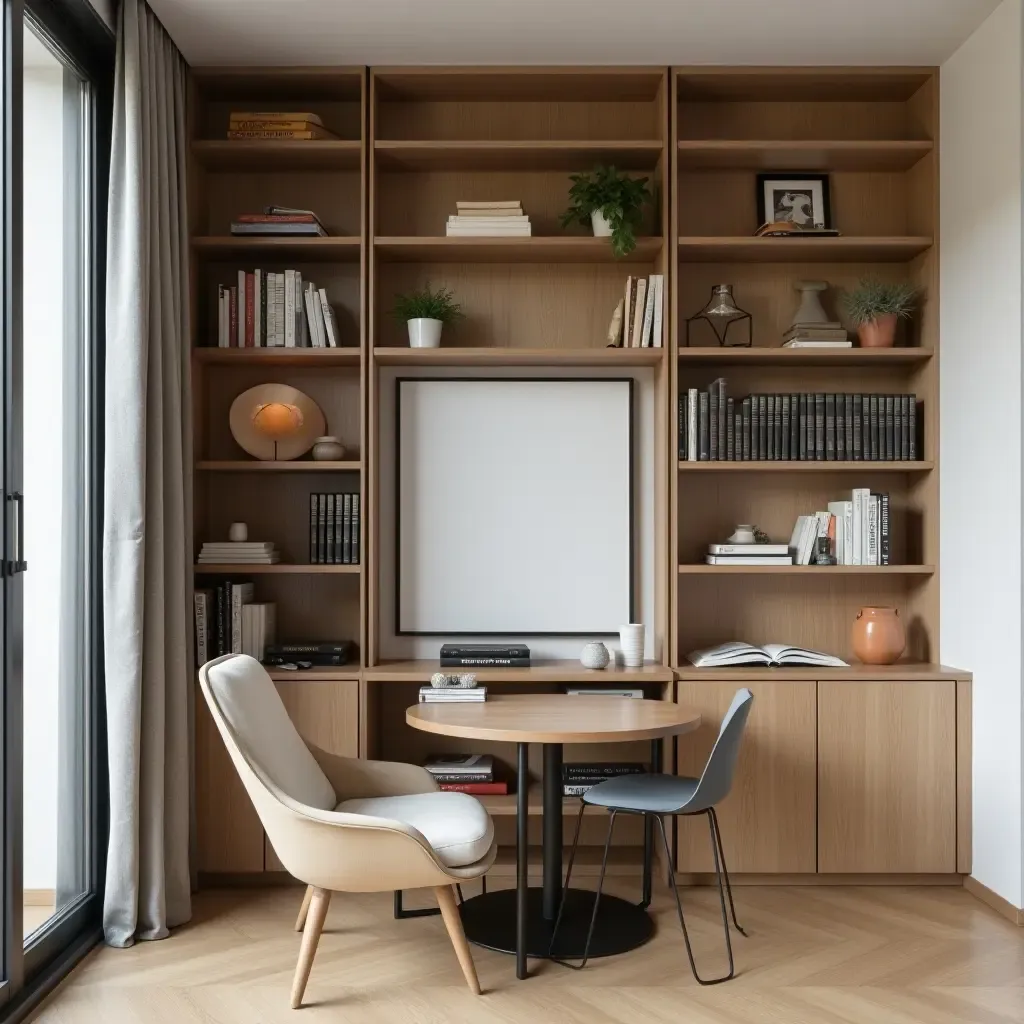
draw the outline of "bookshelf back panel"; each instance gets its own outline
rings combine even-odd
[[[603,348],[606,344],[608,326],[617,303],[622,298],[628,273],[646,275],[656,270],[651,264],[630,266],[569,264],[379,264],[376,289],[378,304],[376,346],[403,346],[408,344],[407,326],[390,315],[395,296],[427,284],[451,288],[465,315],[465,319],[444,328],[443,345],[544,348]]]
[[[328,100],[315,98],[315,87],[311,85],[294,98],[282,98],[280,93],[272,98],[258,95],[247,95],[229,98],[219,95],[211,98],[201,106],[196,123],[197,138],[206,139],[226,139],[231,113],[236,111],[265,112],[313,113],[319,116],[324,126],[343,140],[360,140],[362,125],[361,103],[357,100]],[[296,140],[296,145],[301,145],[301,140]]]

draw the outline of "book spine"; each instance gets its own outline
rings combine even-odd
[[[898,461],[904,461],[905,453],[903,441],[904,435],[903,421],[904,417],[904,395],[895,395],[893,400],[894,408],[893,451],[893,460]]]
[[[684,394],[680,394],[678,398],[677,419],[677,456],[680,461],[685,461],[687,457],[686,435],[685,431],[687,419],[687,406],[688,396]]]
[[[262,336],[264,332],[264,310],[262,295],[264,290],[265,272],[257,268],[254,272],[254,316],[253,343],[254,347],[262,347],[264,343]]]
[[[244,276],[245,288],[245,308],[244,341],[244,347],[253,347],[254,339],[255,316],[254,303],[254,275],[246,272]]]
[[[798,397],[797,430],[798,431],[797,438],[798,445],[795,457],[800,461],[806,461],[808,457],[807,446],[806,442],[807,398],[806,394],[800,393]]]
[[[772,428],[774,432],[774,446],[775,460],[779,462],[782,458],[782,396],[774,395],[775,399],[774,412],[771,421]]]
[[[885,459],[888,461],[895,461],[895,407],[894,396],[890,394],[885,396]]]
[[[232,585],[230,581],[224,581],[220,588],[220,614],[222,634],[221,632],[221,654],[231,653],[231,591]]]
[[[726,398],[726,457],[727,461],[735,461],[735,443],[736,439],[735,428],[735,403],[733,397]]]
[[[485,785],[493,783],[493,775],[491,772],[473,773],[440,773],[430,772],[431,775],[436,783],[467,785],[472,784],[481,784]]]
[[[845,420],[846,394],[840,393],[835,395],[835,456],[837,461],[846,461],[845,430]]]
[[[457,782],[438,783],[440,790],[448,792],[460,792],[472,795],[508,795],[508,784],[504,782],[462,783]]]
[[[920,453],[924,447],[918,444],[917,427],[917,400],[916,395],[909,395],[909,457],[912,461],[925,457]]]
[[[766,451],[765,456],[768,461],[775,461],[777,457],[775,440],[776,442],[776,438],[774,426],[776,406],[776,396],[772,394],[765,395],[766,437]]]
[[[879,554],[878,547],[878,505],[877,496],[867,495],[867,546],[866,565],[879,565],[878,558]]]
[[[352,554],[352,564],[360,565],[361,551],[361,498],[359,493],[352,493],[352,536],[351,540]]]
[[[242,587],[239,583],[231,586],[231,653],[236,654],[242,653]]]
[[[845,394],[845,451],[847,460],[855,460],[854,445],[854,409],[857,395]]]
[[[320,562],[326,565],[328,560],[327,555],[327,499],[328,495],[322,492],[319,497],[319,511],[317,528],[318,540],[318,546],[320,553]]]
[[[890,517],[889,495],[886,491],[878,495],[878,565],[890,565]]]
[[[717,382],[718,398],[718,440],[719,444],[718,457],[721,461],[727,461],[727,438],[728,420],[727,416],[728,408],[727,386],[725,378],[719,378]]]
[[[796,462],[799,458],[799,451],[800,447],[799,440],[799,395],[794,393],[788,396],[789,413],[790,419],[789,459]]]
[[[718,409],[718,390],[716,381],[709,390],[709,461],[715,461],[719,459],[718,444],[719,424]]]
[[[296,334],[295,279],[295,270],[287,270],[283,273],[285,277],[284,292],[284,347],[296,347],[297,343]]]
[[[318,503],[319,495],[316,493],[310,493],[310,514],[309,521],[310,527],[309,558],[311,564],[319,564],[319,554],[317,529],[318,517]]]
[[[699,452],[699,401],[697,389],[691,387],[688,391],[687,413],[688,419],[686,434],[687,438],[687,455],[688,461],[697,461]]]
[[[342,496],[343,501],[342,524],[342,557],[341,561],[345,564],[351,564],[352,560],[352,496],[349,492]]]
[[[763,460],[767,459],[769,425],[767,411],[767,394],[760,394],[757,396],[758,414],[758,445],[759,459]]]
[[[826,397],[824,393],[817,393],[813,396],[814,402],[814,459],[819,462],[825,459],[826,411]]]
[[[751,461],[752,457],[752,402],[749,396],[743,400],[741,407],[742,435],[742,457],[743,461]]]
[[[836,396],[833,392],[825,395],[825,461],[836,461]]]
[[[594,783],[574,784],[563,784],[563,797],[579,797],[584,795],[598,783]]]
[[[699,429],[698,456],[699,461],[709,461],[710,397],[706,391],[700,391],[699,396]]]
[[[238,324],[238,298],[236,286],[232,286],[228,289],[229,299],[229,330],[228,347],[235,347],[237,344]]]
[[[790,461],[791,457],[790,445],[791,443],[791,410],[790,395],[786,394],[781,396],[782,409],[781,416],[782,443],[780,456],[783,461]]]
[[[870,440],[869,445],[870,461],[878,461],[880,449],[879,394],[871,394],[869,397],[869,418]]]
[[[196,636],[196,655],[197,667],[200,667],[209,660],[208,628],[209,629],[208,593],[204,591],[196,591],[194,595],[195,626]]]
[[[336,551],[334,526],[336,495],[331,492],[323,496],[325,502],[324,521],[324,534],[325,550],[324,559],[325,564],[336,564]]]
[[[864,459],[862,443],[863,433],[862,405],[863,397],[861,394],[854,394],[853,399],[853,461],[860,461]]]
[[[503,658],[499,657],[440,657],[440,667],[530,667],[531,663],[530,657]]]

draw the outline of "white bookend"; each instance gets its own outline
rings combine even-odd
[[[664,294],[664,274],[651,275],[655,285],[653,329],[651,343],[652,347],[663,347],[663,316]]]
[[[284,347],[296,347],[297,342],[296,335],[296,325],[297,321],[295,300],[296,294],[295,283],[296,271],[288,269],[284,273]]]
[[[655,286],[655,277],[652,275],[647,282],[647,291],[640,338],[640,345],[643,347],[651,347],[651,338],[653,326],[654,312]]]
[[[329,303],[325,288],[320,288],[318,292],[320,311],[324,324],[325,336],[328,347],[338,347],[338,342],[336,324],[334,319],[333,310]]]
[[[264,346],[263,334],[263,312],[261,299],[263,291],[263,279],[265,272],[257,268],[254,272],[254,328],[253,337],[254,347]]]
[[[624,302],[623,334],[622,347],[630,347],[631,343],[631,336],[633,307],[634,295],[633,297],[634,279],[632,276],[628,276],[626,280]]]
[[[647,280],[643,278],[638,278],[635,283],[636,295],[635,307],[631,329],[630,342],[630,347],[640,347],[642,342],[642,336],[647,285]]]
[[[245,270],[239,270],[237,277],[237,296],[236,305],[237,309],[236,322],[236,343],[238,347],[245,347],[245,339],[246,299],[246,293]]]
[[[698,389],[691,387],[688,391],[688,399],[687,412],[688,416],[687,431],[687,456],[689,461],[693,462],[698,460],[698,408],[699,398]]]

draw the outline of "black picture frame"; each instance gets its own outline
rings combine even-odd
[[[758,173],[756,177],[756,195],[758,226],[774,219],[769,213],[765,201],[765,187],[773,182],[804,182],[818,184],[822,190],[823,222],[820,226],[826,229],[832,229],[833,225],[830,194],[829,175],[824,173],[772,171]]]

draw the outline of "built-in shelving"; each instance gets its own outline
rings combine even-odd
[[[859,263],[907,262],[932,247],[933,239],[929,236],[866,236],[842,235],[808,237],[680,236],[678,240],[679,260],[685,262],[820,263],[852,262]]]
[[[443,346],[435,349],[391,348],[376,348],[373,355],[379,365],[420,366],[593,366],[611,367],[656,366],[664,360],[665,348],[556,348],[466,347]]]
[[[692,473],[845,473],[867,474],[879,472],[890,473],[920,473],[932,471],[935,463],[928,461],[768,461],[761,460],[739,461],[686,461],[678,462],[679,472]]]
[[[359,366],[361,353],[358,347],[318,348],[275,347],[271,348],[204,347],[193,349],[193,360],[203,364],[230,366],[259,366],[278,367],[293,366],[308,367]]]
[[[258,259],[269,260],[291,259],[306,262],[356,262],[360,260],[361,240],[358,236],[324,237],[197,236],[192,238],[192,247],[197,256],[225,260],[236,259],[251,262]]]
[[[677,569],[681,576],[769,575],[786,576],[817,576],[821,577],[838,576],[933,576],[936,568],[930,565],[844,565],[828,566],[806,565],[728,565],[682,564]]]
[[[260,473],[277,473],[308,472],[321,473],[358,471],[362,469],[362,463],[357,460],[329,461],[298,460],[290,461],[228,460],[201,460],[196,463],[196,469],[201,472]]]
[[[265,173],[269,171],[322,171],[359,170],[361,162],[362,146],[358,140],[247,141],[243,140],[215,140],[203,139],[192,142],[192,152],[199,164],[208,170]]]
[[[671,669],[659,663],[649,662],[640,668],[631,669],[622,667],[599,670],[586,669],[576,660],[550,660],[536,659],[531,666],[524,668],[495,668],[479,667],[472,669],[480,680],[490,683],[512,683],[535,682],[606,684],[620,686],[648,683],[670,683],[673,677]],[[442,670],[437,660],[422,660],[392,661],[386,660],[365,670],[365,677],[370,683],[428,682],[434,673]]]
[[[661,238],[639,237],[635,250],[620,259],[613,253],[608,239],[567,235],[561,236],[534,236],[520,238],[467,238],[438,236],[378,237],[374,239],[374,251],[381,260],[397,262],[465,263],[470,262],[503,263],[651,263],[663,247]]]
[[[781,347],[685,347],[683,335],[677,357],[681,364],[721,364],[727,367],[762,366],[769,367],[803,367],[807,366],[877,368],[904,366],[910,367],[927,362],[934,354],[932,350],[918,347],[823,349],[792,349]]]
[[[602,163],[629,170],[652,170],[662,158],[665,144],[659,140],[590,141],[586,140],[433,140],[377,140],[373,146],[377,167],[383,171],[403,170],[408,171],[577,171]]]
[[[679,168],[687,170],[727,170],[748,169],[762,171],[786,171],[798,168],[802,171],[844,171],[887,172],[908,170],[934,149],[931,140],[917,139],[897,139],[865,140],[858,139],[824,140],[682,139],[677,142]]]

